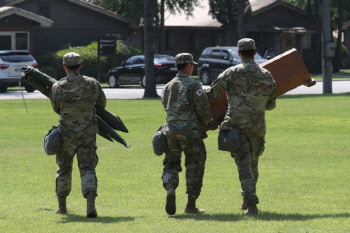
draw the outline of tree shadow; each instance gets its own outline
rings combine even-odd
[[[73,214],[68,214],[70,213],[61,216],[64,217],[58,223],[64,224],[68,223],[77,222],[91,222],[108,224],[109,223],[115,223],[122,222],[133,221],[136,219],[133,217],[119,217],[103,216],[99,216],[96,218],[88,218],[85,216]]]
[[[243,221],[246,218],[251,218],[258,219],[264,221],[306,221],[315,219],[326,218],[350,218],[350,213],[328,214],[298,214],[280,213],[264,211],[260,211],[259,215],[255,216],[245,216],[242,214],[204,214],[200,215],[188,214],[181,214],[173,216],[172,218],[182,220],[187,219],[191,219],[199,221],[210,221],[229,222]]]

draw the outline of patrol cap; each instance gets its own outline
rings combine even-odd
[[[193,61],[193,56],[189,53],[180,53],[175,56],[176,64],[187,64],[185,63],[199,64]]]
[[[73,66],[80,65],[82,62],[81,56],[77,53],[73,52],[72,52],[65,54],[63,57],[63,64],[67,65],[68,66]]]
[[[244,38],[238,41],[238,50],[254,50],[256,49],[255,45],[255,41],[252,39],[248,38]]]

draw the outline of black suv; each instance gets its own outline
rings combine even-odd
[[[108,76],[108,82],[110,87],[115,88],[121,85],[140,84],[143,88],[145,85],[145,60],[144,55],[136,55],[123,62],[120,67],[116,67],[110,70]],[[175,61],[174,57],[168,55],[154,54],[154,72],[155,80],[156,84],[165,84],[175,77],[178,71],[176,67]]]
[[[217,78],[219,74],[228,68],[236,65],[240,63],[241,61],[238,55],[238,47],[209,47],[204,49],[198,60],[197,73],[201,80],[204,85],[209,85]],[[266,61],[266,59],[264,59],[257,53],[254,58],[257,64],[260,64]]]

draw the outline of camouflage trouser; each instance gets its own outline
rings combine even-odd
[[[179,178],[178,173],[182,171],[181,164],[181,154],[183,150],[185,155],[186,178],[186,182],[187,194],[190,198],[195,199],[199,197],[201,190],[204,173],[206,157],[206,151],[204,143],[202,138],[193,138],[186,140],[167,137],[167,149],[166,156],[163,163],[164,166],[162,178],[164,188],[166,188],[167,183],[172,182],[176,188],[179,182]]]
[[[239,148],[236,152],[231,153],[231,155],[235,160],[237,167],[242,190],[241,193],[244,199],[247,204],[258,204],[259,200],[256,194],[256,185],[259,175],[258,170],[258,166],[259,156],[263,153],[264,149],[264,137],[249,137],[249,140],[245,135],[241,135],[242,138],[242,142]]]
[[[70,137],[61,135],[62,145],[61,151],[56,157],[56,162],[59,167],[57,171],[56,182],[56,196],[68,196],[71,190],[72,171],[73,159],[75,154],[77,154],[77,157],[81,180],[81,187],[83,196],[86,198],[87,194],[91,192],[97,196],[97,180],[95,170],[98,162],[98,158],[96,152],[96,135],[91,136],[87,137]]]

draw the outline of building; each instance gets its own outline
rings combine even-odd
[[[256,42],[260,55],[264,56],[267,51],[272,52],[276,55],[284,52],[292,48],[297,48],[310,72],[319,72],[321,69],[321,29],[319,21],[313,17],[309,16],[302,10],[288,3],[278,0],[250,0],[252,13],[248,20],[244,23],[244,30],[246,37],[252,37]],[[182,14],[171,15],[170,12],[166,13],[165,26],[166,44],[164,53],[174,55],[180,52],[188,52],[193,54],[196,60],[205,47],[214,46],[235,46],[238,39],[238,31],[235,32],[237,40],[233,42],[228,41],[228,29],[212,17],[209,13],[209,4],[208,0],[202,0],[199,7],[194,9],[193,16],[187,17]],[[156,31],[155,36],[160,36]],[[143,45],[140,41],[139,46]],[[157,43],[155,47],[157,52]],[[159,41],[159,37],[155,41]]]
[[[92,41],[96,41],[99,37],[114,36],[120,39],[127,40],[131,29],[132,22],[124,17],[100,7],[82,0],[0,0],[0,31],[0,49],[28,49],[35,55],[50,51],[56,50],[67,44],[74,46],[81,45]]]

